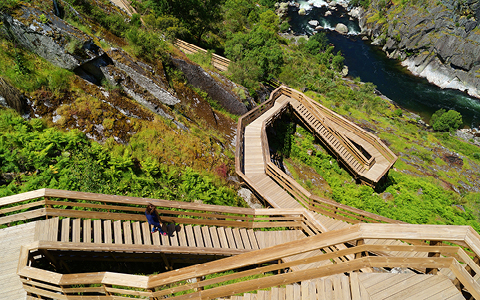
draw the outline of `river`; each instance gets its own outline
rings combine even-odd
[[[480,100],[469,96],[465,93],[450,89],[442,89],[430,83],[425,79],[413,75],[397,60],[389,59],[379,47],[372,45],[370,41],[364,41],[359,35],[360,29],[357,22],[350,19],[344,10],[340,9],[330,16],[325,17],[326,7],[310,7],[306,2],[302,2],[301,7],[307,7],[307,15],[301,17],[298,13],[299,8],[293,7],[289,8],[290,25],[294,33],[312,35],[313,29],[307,22],[313,20],[319,21],[319,25],[327,28],[325,31],[329,40],[335,47],[335,52],[340,51],[345,58],[345,64],[349,69],[349,77],[355,78],[359,77],[361,81],[374,83],[379,91],[403,108],[420,115],[427,123],[432,115],[438,109],[443,108],[447,110],[454,109],[462,114],[465,127],[478,127],[480,123]],[[349,35],[342,35],[332,30],[340,22],[344,24],[349,28]]]

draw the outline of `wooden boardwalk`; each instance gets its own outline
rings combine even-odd
[[[192,253],[200,252],[198,248],[202,248],[201,254],[217,254],[232,255],[254,250],[261,249],[304,238],[307,236],[300,230],[280,230],[254,231],[253,229],[209,226],[176,225],[170,224],[164,227],[168,235],[162,235],[157,232],[151,233],[149,224],[145,222],[116,221],[106,220],[74,219],[66,218],[61,220],[57,218],[34,222],[34,241],[47,241],[69,243],[80,243],[100,245],[135,245],[172,247],[176,248],[172,252],[188,251]],[[222,252],[214,251],[218,249],[224,250]]]
[[[282,300],[314,300],[318,299],[327,300],[365,300],[369,299],[373,300],[390,299],[412,300],[429,299],[433,300],[442,299],[460,300],[465,299],[458,290],[446,276],[437,275],[402,274],[380,273],[349,273],[348,276],[342,274],[303,281],[299,284],[291,284],[284,287],[276,287],[269,290],[260,290],[255,293],[248,293],[241,296],[232,296],[230,300],[265,300],[269,299]]]
[[[9,299],[13,300],[26,299],[26,293],[20,280],[17,274],[19,255],[21,246],[34,242],[35,223],[27,223],[22,225],[1,229],[0,230],[0,299]]]

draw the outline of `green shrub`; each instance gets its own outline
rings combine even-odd
[[[458,112],[450,109],[447,113],[445,109],[440,109],[433,114],[431,118],[431,122],[432,126],[435,131],[454,131],[462,127],[463,123],[461,114]]]
[[[285,21],[280,25],[280,31],[282,32],[286,32],[290,27],[289,23]]]
[[[4,0],[0,1],[0,11],[10,11],[16,8],[20,5],[20,1],[18,0]]]
[[[46,14],[41,14],[39,17],[40,23],[41,21],[44,25],[45,24],[49,22],[49,19],[44,15]]]

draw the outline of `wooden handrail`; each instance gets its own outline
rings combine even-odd
[[[303,209],[255,209],[213,205],[145,198],[99,194],[49,189],[43,189],[0,199],[0,224],[6,224],[18,221],[28,221],[48,217],[86,218],[91,219],[145,221],[144,211],[147,204],[151,203],[157,206],[157,210],[162,216],[162,221],[175,223],[259,229],[277,227],[293,227],[303,230],[308,236],[317,234],[325,230]],[[25,204],[25,200],[30,202]]]
[[[358,135],[369,142],[381,153],[388,159],[391,163],[396,161],[396,156],[388,147],[384,147],[379,138],[370,133],[363,130],[356,125],[350,122],[343,117],[339,115],[334,112],[329,110],[322,106],[318,103],[314,101],[309,101],[324,113],[332,116],[335,123],[341,123],[343,127],[347,128],[353,131]]]
[[[51,290],[57,291],[58,295],[53,299],[67,299],[75,292],[81,291],[94,293],[106,299],[111,299],[120,293],[124,295],[152,297],[166,296],[173,299],[184,299],[195,297],[206,299],[229,296],[234,294],[296,282],[313,278],[355,271],[364,268],[378,267],[391,268],[396,267],[441,269],[449,267],[460,284],[460,288],[465,288],[475,299],[480,299],[480,285],[475,281],[480,275],[480,267],[470,256],[479,257],[480,237],[470,226],[395,224],[358,224],[347,228],[330,232],[296,241],[199,265],[192,266],[151,276],[130,275],[108,272],[73,274],[64,275],[29,266],[31,261],[42,251],[61,250],[67,247],[61,243],[48,242],[38,242],[22,248],[18,273],[23,280],[26,290],[39,295],[52,295]],[[468,246],[468,253],[458,246],[365,244],[357,242],[369,238],[393,240],[418,240],[447,241],[451,242]],[[282,258],[318,249],[355,240],[355,246],[334,252],[317,255],[281,263]],[[329,260],[330,264],[297,272],[277,273],[295,266]],[[364,252],[388,252],[400,254],[387,257],[375,256],[363,257],[355,255]],[[191,279],[230,271],[234,272],[207,280],[192,282]],[[345,255],[353,255],[356,259],[342,262],[334,259]],[[248,275],[269,275],[252,280],[245,279]],[[414,256],[404,258],[402,252],[419,253]],[[419,257],[420,253],[429,254],[438,254],[427,258]],[[69,285],[85,285],[71,289]],[[179,292],[186,294],[181,296],[175,296]],[[72,246],[68,250],[79,250]],[[124,245],[126,251],[130,245]],[[230,280],[238,283],[229,284]],[[269,264],[274,261],[279,263]],[[260,267],[255,266],[266,264]]]

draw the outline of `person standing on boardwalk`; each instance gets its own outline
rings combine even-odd
[[[147,206],[145,213],[148,223],[153,226],[151,232],[152,233],[156,232],[157,230],[163,235],[167,235],[167,233],[162,230],[162,226],[160,222],[160,217],[157,211],[156,212],[156,208],[153,204],[149,203]]]

